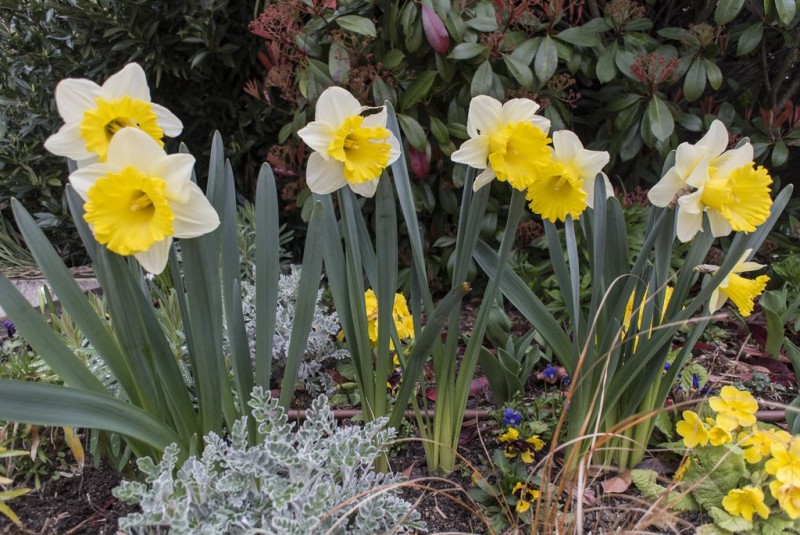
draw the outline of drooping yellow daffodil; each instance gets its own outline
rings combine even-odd
[[[298,135],[314,151],[309,157],[306,180],[311,191],[318,194],[329,194],[347,185],[357,194],[367,197],[374,196],[381,173],[401,155],[400,141],[386,128],[387,114],[385,107],[367,109],[344,88],[333,86],[323,91],[316,104],[315,120],[298,131]]]
[[[771,493],[778,502],[779,506],[783,509],[792,520],[800,519],[800,485],[785,484],[778,480],[773,480],[769,485]]]
[[[542,170],[548,166],[550,159],[550,150],[547,145],[550,140],[547,136],[550,126],[550,121],[544,117],[535,115],[540,106],[529,99],[512,99],[503,104],[490,96],[481,95],[473,98],[470,104],[467,122],[467,129],[470,139],[464,142],[459,149],[452,153],[451,158],[454,162],[466,164],[476,169],[483,169],[472,186],[475,192],[496,178],[501,181],[506,181],[513,187],[521,191],[525,190],[534,179],[538,178]]]
[[[180,120],[167,109],[152,102],[144,71],[137,63],[131,63],[112,76],[101,86],[87,79],[64,79],[56,86],[55,99],[58,111],[65,123],[58,132],[46,139],[45,148],[54,154],[67,157],[76,161],[80,167],[99,161],[105,161],[110,142],[116,132],[126,127],[140,129],[153,139],[159,146],[163,147],[162,137],[175,137],[181,133],[183,126]]]
[[[648,192],[648,198],[654,206],[665,207],[674,202],[677,193],[688,186],[695,188],[699,187],[709,179],[710,170],[722,167],[734,169],[742,166],[753,160],[753,147],[748,143],[734,150],[726,151],[729,141],[729,136],[726,128],[720,120],[714,120],[711,125],[706,135],[695,144],[685,142],[680,144],[676,150],[675,163],[664,175],[660,181]]]
[[[767,461],[765,465],[765,470],[770,474],[775,476],[775,478],[785,484],[800,486],[800,438],[794,437],[788,446],[780,441],[774,441],[771,445],[771,454],[772,458]]]
[[[577,135],[567,129],[552,133],[553,146],[549,165],[540,173],[540,177],[529,183],[526,197],[530,202],[531,210],[551,222],[565,221],[567,214],[576,220],[587,207],[593,207],[595,183],[595,179],[611,158],[606,151],[594,151],[585,149]],[[613,189],[607,177],[603,174],[606,196],[613,196]]]
[[[686,242],[695,236],[702,226],[702,216],[704,212],[708,215],[711,231],[715,237],[726,236],[733,231],[752,232],[768,218],[772,202],[770,191],[771,178],[764,167],[755,167],[751,161],[742,166],[728,170],[723,167],[710,170],[710,178],[702,184],[693,193],[679,197],[676,231],[680,240]]]
[[[406,340],[414,338],[414,333],[413,318],[408,308],[407,302],[403,294],[397,292],[393,305],[393,310],[392,314],[399,340]],[[368,334],[370,341],[373,345],[377,343],[378,337],[378,304],[377,297],[372,289],[368,289],[365,293],[365,306],[368,324]],[[393,341],[390,341],[390,347],[394,349]]]
[[[748,427],[756,424],[756,418],[755,414],[758,409],[758,403],[748,391],[740,390],[733,386],[725,386],[720,390],[720,395],[709,398],[709,404],[712,410],[717,411],[716,422],[717,426],[727,431],[732,431],[739,427]]]
[[[747,317],[753,312],[755,299],[765,290],[769,277],[765,274],[752,279],[747,279],[738,274],[757,270],[766,266],[745,260],[752,254],[752,249],[747,249],[743,255],[728,275],[713,292],[709,301],[709,312],[716,312],[729,299],[736,305],[741,315]],[[708,265],[698,266],[703,270],[713,273],[719,270],[718,266]]]
[[[165,267],[173,238],[193,238],[213,231],[219,224],[218,215],[198,186],[190,179],[195,158],[187,154],[167,155],[156,141],[146,133],[136,128],[124,128],[115,134],[109,145],[106,162],[92,164],[74,171],[69,178],[70,183],[84,200],[84,218],[90,225],[97,241],[119,255],[134,255],[146,271],[158,275]]]
[[[751,522],[754,514],[758,514],[761,518],[766,519],[769,517],[769,509],[764,502],[764,493],[760,488],[751,486],[746,486],[740,489],[732,489],[722,500],[722,504],[725,510],[730,514],[735,516],[739,516]]]
[[[676,431],[683,439],[684,445],[688,448],[707,445],[709,441],[709,430],[706,425],[695,412],[688,410],[682,413],[683,419],[676,424]]]

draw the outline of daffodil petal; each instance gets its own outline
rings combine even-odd
[[[754,155],[753,146],[749,143],[738,148],[727,151],[713,162],[713,166],[716,167],[716,176],[723,178],[727,177],[734,170],[752,163]]]
[[[677,211],[676,232],[678,239],[682,242],[687,242],[693,238],[702,227],[702,223],[703,213],[692,213],[682,208]]]
[[[488,166],[481,174],[477,176],[473,184],[473,191],[477,191],[488,184],[494,179],[496,178],[496,174],[492,168]]]
[[[521,121],[530,121],[541,106],[530,99],[522,98],[517,98],[506,101],[502,106],[502,121],[505,123]]]
[[[184,203],[188,201],[190,193],[189,188],[191,181],[192,172],[195,162],[195,158],[188,154],[181,153],[166,156],[155,162],[150,168],[150,172],[157,177],[164,179],[166,186],[165,195],[169,200]]]
[[[388,142],[391,148],[391,150],[387,165],[395,162],[402,154],[402,149],[399,140],[390,132],[388,139]]]
[[[153,102],[151,105],[153,113],[158,117],[158,125],[167,137],[174,137],[179,136],[183,129],[183,125],[179,118],[176,116],[166,108]]]
[[[451,154],[451,159],[453,162],[466,164],[476,169],[485,169],[487,166],[487,162],[489,154],[490,144],[490,138],[487,134],[466,140],[458,149]]]
[[[136,63],[130,63],[121,70],[108,78],[102,87],[101,93],[103,97],[109,100],[116,100],[128,96],[133,99],[138,99],[146,102],[150,102],[150,90],[146,80],[146,76],[142,68]]]
[[[155,243],[147,250],[134,255],[137,260],[147,272],[154,274],[160,274],[166,266],[168,261],[169,251],[172,241],[172,236]]]
[[[319,153],[313,152],[309,157],[306,180],[308,185],[312,192],[319,194],[328,194],[336,191],[347,184],[344,174],[344,164],[335,160],[326,161]]]
[[[382,105],[377,113],[372,113],[364,118],[362,125],[365,127],[379,127],[386,128],[388,117],[388,113],[385,107]],[[369,111],[373,111],[377,108],[373,108]]]
[[[94,108],[96,106],[95,99],[100,96],[101,87],[89,80],[83,79],[65,79],[58,83],[55,90],[55,99],[59,114],[67,124],[76,121],[81,121],[85,110]]]
[[[709,168],[711,157],[707,155],[699,161],[686,178],[686,185],[696,188],[702,188],[710,179],[710,170]]]
[[[738,273],[748,272],[753,271],[759,270],[765,267],[765,265],[754,262],[748,261],[742,261],[736,265],[733,272]]]
[[[610,156],[608,152],[604,151],[595,151],[582,149],[576,156],[575,160],[581,176],[585,178],[596,176],[610,162]],[[613,188],[608,188],[607,192],[613,192]]]
[[[587,195],[586,200],[587,206],[593,209],[596,175],[592,175],[585,178],[582,186]],[[605,173],[599,173],[602,177],[604,184],[605,193],[607,198],[614,196],[614,191],[609,179]]]
[[[96,180],[117,170],[115,168],[105,163],[96,163],[76,170],[71,173],[68,180],[70,184],[84,201],[88,200],[88,191],[94,184]]]
[[[110,141],[107,154],[107,161],[112,162],[120,168],[128,166],[134,166],[146,173],[151,173],[151,167],[157,166],[165,157],[165,152],[153,138],[139,128],[127,127],[117,132]]]
[[[80,135],[80,122],[67,122],[54,134],[47,139],[44,144],[45,149],[54,154],[60,156],[64,156],[76,160],[90,159],[97,155],[87,150],[85,141]]]
[[[502,104],[497,100],[491,97],[484,95],[480,95],[473,98],[471,101],[468,114],[467,130],[470,137],[474,138],[482,134],[489,134],[500,127],[502,112]]]
[[[717,237],[726,236],[732,232],[732,228],[730,222],[726,219],[718,212],[713,210],[710,210],[706,212],[709,218],[710,226],[713,236]]]
[[[324,159],[328,160],[328,149],[335,136],[336,130],[331,124],[326,122],[315,121],[308,124],[297,132],[299,137],[313,150],[319,153]]]
[[[725,126],[720,120],[714,120],[706,133],[701,140],[697,142],[696,146],[704,151],[715,155],[719,155],[723,153],[727,147],[729,142],[729,135]]]
[[[194,182],[188,182],[187,193],[187,202],[169,202],[174,215],[173,223],[174,236],[178,238],[194,238],[213,231],[221,224],[217,213],[200,188]]]
[[[315,121],[319,121],[326,122],[335,127],[342,123],[347,117],[359,114],[362,107],[356,98],[346,90],[337,86],[332,86],[325,90],[320,96],[316,104]]]
[[[719,287],[713,291],[709,301],[709,312],[714,313],[722,307],[727,300],[727,296],[720,291]]]
[[[375,179],[370,181],[359,183],[349,183],[350,188],[356,193],[360,195],[365,197],[370,198],[374,196],[377,189],[379,179]]]
[[[662,179],[649,190],[648,194],[648,198],[653,205],[659,207],[667,207],[673,200],[677,192],[685,186],[685,182],[675,167],[671,167],[667,172]]]

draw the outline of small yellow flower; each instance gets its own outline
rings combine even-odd
[[[732,441],[732,436],[730,431],[724,429],[718,426],[713,426],[709,432],[709,441],[712,446],[718,446],[726,444]]]
[[[743,458],[750,464],[756,464],[762,461],[763,458],[770,455],[771,445],[777,438],[774,432],[760,429],[755,429],[751,432],[739,434],[739,444],[743,449]]]
[[[147,272],[158,274],[165,268],[173,238],[192,238],[211,232],[219,226],[218,215],[200,188],[191,180],[194,158],[187,154],[167,155],[156,141],[140,129],[126,128],[115,134],[108,147],[106,162],[88,165],[73,172],[69,178],[70,183],[86,202],[84,218],[90,225],[97,241],[119,255],[134,255]]]
[[[144,71],[137,63],[131,63],[110,77],[102,87],[87,79],[64,79],[56,86],[55,97],[58,112],[66,123],[59,131],[46,140],[45,148],[55,154],[68,157],[78,162],[79,167],[106,160],[110,142],[117,132],[127,127],[139,129],[152,138],[159,146],[163,148],[163,136],[174,137],[181,133],[183,126],[180,120],[165,108],[151,102],[150,92]]]
[[[503,453],[505,457],[513,459],[519,456],[524,463],[529,464],[534,461],[533,453],[542,449],[544,445],[538,435],[533,435],[529,438],[525,440],[520,439],[519,431],[513,427],[508,427],[507,431],[498,437],[498,441],[503,444]]]
[[[688,448],[707,445],[709,441],[709,431],[706,425],[695,412],[689,410],[682,412],[683,419],[676,424],[676,431],[683,439],[684,445]]]
[[[414,338],[413,319],[407,305],[405,297],[398,292],[395,296],[392,313],[399,340],[408,340]],[[365,305],[368,323],[368,333],[370,341],[374,346],[377,343],[378,335],[378,303],[376,295],[372,289],[368,289],[365,293]],[[394,349],[393,341],[390,340],[390,347]]]
[[[691,457],[686,457],[684,461],[683,461],[675,472],[672,480],[676,483],[678,483],[682,480],[686,473],[691,463]]]
[[[379,178],[384,169],[401,155],[399,140],[386,128],[387,114],[385,107],[375,108],[376,112],[363,117],[362,113],[366,110],[346,89],[333,86],[323,91],[316,104],[315,120],[298,131],[298,135],[314,151],[309,157],[306,177],[307,183],[312,192],[319,194],[331,193],[347,185],[357,194],[367,197],[374,196]]]
[[[747,486],[740,489],[733,489],[723,498],[722,503],[725,510],[732,515],[741,517],[749,521],[752,521],[754,513],[758,514],[761,518],[766,519],[769,517],[769,509],[764,502],[764,492],[758,487]]]
[[[765,275],[759,276],[755,279],[746,279],[738,274],[761,269],[763,265],[745,260],[753,251],[748,248],[729,274],[712,293],[709,302],[709,312],[715,312],[729,299],[736,305],[741,315],[747,317],[753,312],[755,299],[765,290],[769,277]],[[704,267],[713,273],[720,269],[716,266],[705,265]]]
[[[785,484],[800,486],[800,438],[795,437],[788,446],[780,441],[773,441],[770,450],[772,458],[766,462],[765,469],[768,473],[775,476],[775,478]]]
[[[550,160],[550,150],[547,145],[550,140],[547,136],[550,126],[550,121],[544,117],[535,115],[540,106],[530,99],[512,99],[503,104],[490,96],[480,95],[473,98],[470,105],[467,121],[467,129],[470,139],[464,142],[451,156],[452,161],[466,164],[474,168],[483,170],[473,184],[474,192],[491,182],[495,178],[501,181],[506,181],[514,188],[524,190],[530,182],[539,176],[541,169],[547,165]]]
[[[716,422],[719,427],[727,431],[732,431],[739,427],[748,427],[754,425],[756,422],[755,414],[758,409],[758,403],[749,392],[740,390],[732,386],[724,386],[720,392],[720,396],[714,396],[709,399],[709,404],[712,410],[717,412]]]
[[[523,513],[528,510],[533,502],[541,497],[541,491],[533,488],[529,485],[518,482],[512,490],[512,494],[517,496],[516,512]]]
[[[800,486],[782,483],[778,480],[773,480],[769,485],[771,493],[778,502],[779,506],[783,509],[792,520],[800,519]]]
[[[727,235],[731,230],[735,231],[752,232],[768,218],[772,202],[769,185],[773,182],[766,169],[749,164],[733,171],[726,177],[710,179],[703,187],[701,202],[711,211],[718,213],[725,221],[717,231],[720,235]]]

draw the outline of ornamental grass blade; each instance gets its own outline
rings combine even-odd
[[[21,204],[15,199],[11,199],[12,208],[18,227],[41,270],[64,308],[74,320],[81,331],[106,364],[128,397],[135,404],[141,406],[140,389],[137,385],[137,377],[132,374],[125,357],[107,326],[97,315],[81,289],[77,284],[57,253],[34,220]]]
[[[126,402],[117,400],[107,394],[94,393],[64,386],[1,379],[0,384],[0,419],[57,427],[64,426],[105,430],[125,436],[129,439],[138,456],[149,455],[157,457],[170,444],[177,443],[183,452],[188,452],[186,443],[171,429],[142,410]]]
[[[305,353],[309,335],[313,321],[322,270],[325,233],[323,210],[321,203],[315,202],[309,223],[303,257],[303,263],[299,282],[289,345],[287,351],[286,363],[281,387],[280,404],[288,409],[293,395],[301,364]]]
[[[255,384],[267,390],[269,389],[274,340],[280,271],[280,229],[278,217],[279,211],[275,178],[269,165],[265,163],[260,170],[257,183],[255,203],[256,223],[255,281],[256,285],[256,345],[255,368]]]

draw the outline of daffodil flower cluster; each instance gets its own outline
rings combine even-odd
[[[715,120],[704,137],[695,144],[683,143],[678,146],[674,164],[648,193],[648,197],[653,205],[661,207],[677,206],[677,236],[683,242],[689,241],[702,229],[703,214],[707,214],[714,237],[727,236],[733,231],[752,232],[768,218],[772,202],[770,192],[771,178],[766,170],[753,162],[753,147],[748,141],[736,148],[728,150],[729,138],[727,130],[721,121]]]
[[[191,179],[195,159],[189,154],[168,155],[163,149],[162,137],[179,135],[183,125],[171,112],[152,102],[144,73],[139,65],[131,63],[100,86],[86,79],[65,79],[58,84],[55,95],[57,107],[66,124],[46,141],[45,147],[55,154],[69,157],[77,162],[79,168],[69,176],[69,182],[84,201],[84,219],[90,225],[96,240],[114,253],[125,256],[133,255],[147,272],[157,274],[164,270],[173,238],[193,238],[213,231],[219,224],[218,215],[198,186]]]
[[[537,434],[532,435],[526,439],[521,439],[519,431],[514,427],[508,427],[506,432],[501,435],[498,439],[502,446],[502,450],[505,457],[512,459],[519,457],[524,463],[528,464],[532,463],[534,459],[533,454],[539,451],[544,447],[544,443]]]
[[[577,219],[586,208],[593,206],[594,180],[611,158],[607,152],[586,150],[574,132],[565,130],[554,132],[549,139],[550,121],[536,114],[540,106],[529,99],[512,99],[502,104],[490,96],[476,96],[470,103],[467,125],[467,131],[470,137],[451,157],[454,162],[463,163],[481,171],[472,186],[475,191],[489,184],[495,179],[508,183],[517,190],[526,191],[531,210],[552,222],[565,220],[567,216]],[[603,175],[607,194],[611,195],[613,191],[607,177]]]
[[[762,274],[754,279],[747,279],[739,274],[742,273],[759,270],[765,267],[764,265],[748,261],[747,258],[752,254],[752,250],[748,248],[726,277],[720,283],[712,294],[709,303],[709,312],[716,312],[729,299],[735,304],[743,317],[747,317],[753,312],[755,299],[766,289],[766,285],[770,277]],[[700,265],[696,270],[714,273],[720,268],[712,265]]]
[[[766,520],[771,513],[764,487],[768,487],[769,492],[777,505],[793,520],[800,518],[800,437],[794,437],[783,430],[759,427],[756,420],[757,402],[749,392],[740,390],[732,386],[726,386],[721,389],[719,396],[709,398],[710,409],[716,413],[715,417],[704,420],[694,411],[684,411],[682,420],[677,423],[676,430],[687,448],[714,446],[725,446],[731,448],[730,455],[740,454],[748,465],[752,465],[757,476],[751,476],[750,484],[728,490],[720,505],[730,514],[753,522],[754,514]],[[676,482],[681,480],[692,458],[688,456],[674,478]]]

